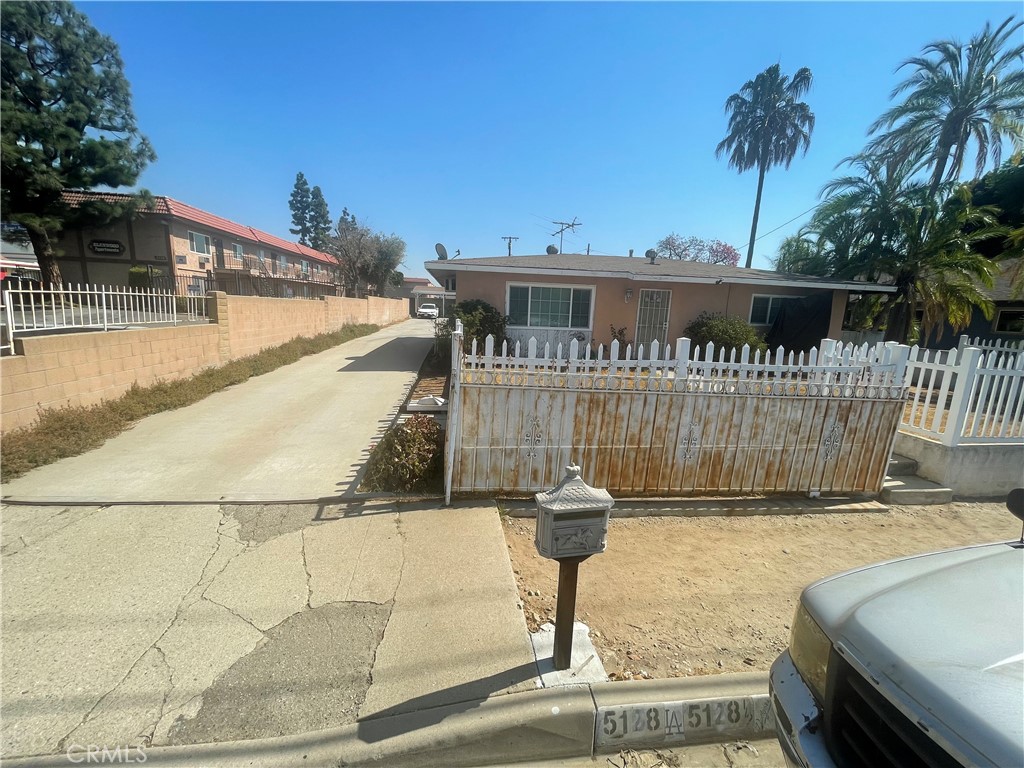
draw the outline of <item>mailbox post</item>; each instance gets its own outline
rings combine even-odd
[[[536,494],[537,518],[535,544],[540,555],[559,562],[559,571],[554,644],[554,668],[559,671],[570,667],[578,571],[579,564],[592,555],[605,551],[609,515],[614,502],[607,490],[591,488],[581,479],[579,466],[572,465],[566,468],[566,477],[554,489]]]

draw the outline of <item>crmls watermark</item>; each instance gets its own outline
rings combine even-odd
[[[134,747],[116,747],[112,748],[89,745],[70,744],[66,752],[66,756],[69,762],[77,764],[114,764],[145,763],[147,759],[145,748],[140,746]]]

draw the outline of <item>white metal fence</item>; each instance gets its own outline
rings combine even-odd
[[[66,284],[58,288],[41,288],[38,284],[15,281],[3,290],[4,347],[12,347],[15,336],[29,332],[71,329],[98,329],[107,330],[139,325],[176,325],[182,322],[206,319],[206,296],[176,296],[173,291],[131,287]]]
[[[912,348],[908,364],[908,379],[912,384],[910,396],[901,419],[900,431],[937,440],[948,446],[963,444],[1024,442],[1024,351],[1011,345],[990,344],[987,350],[962,343],[960,347],[946,351]]]
[[[446,493],[523,493],[555,485],[570,459],[580,463],[588,482],[625,495],[667,495],[879,491],[906,396],[905,364],[910,348],[892,343],[856,346],[829,340],[807,353],[715,349],[712,344],[696,349],[688,339],[679,339],[673,348],[652,343],[648,349],[612,343],[607,349],[583,344],[540,345],[534,340],[495,348],[492,338],[464,349],[460,323],[453,335],[452,393],[447,436]]]

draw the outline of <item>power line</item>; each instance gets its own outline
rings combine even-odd
[[[818,208],[828,201],[823,201],[818,203],[810,208],[771,230],[760,235],[754,239],[755,243],[765,237],[775,232],[791,223],[797,219]],[[749,241],[737,250],[742,251],[750,245],[750,241]]]

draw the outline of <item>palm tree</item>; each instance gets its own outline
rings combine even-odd
[[[1024,55],[1024,42],[1007,46],[1008,42],[1018,38],[1022,24],[1009,17],[993,31],[989,24],[966,45],[953,41],[939,41],[925,46],[921,55],[907,60],[898,68],[913,67],[913,73],[893,89],[890,99],[906,93],[906,101],[889,109],[870,127],[869,132],[887,131],[869,144],[869,150],[887,149],[906,154],[908,149],[927,147],[931,150],[923,158],[924,166],[931,169],[929,192],[934,198],[941,182],[959,179],[971,140],[977,145],[975,178],[980,177],[989,156],[997,167],[1000,163],[1003,139],[1009,138],[1018,146],[1024,139],[1024,69],[1012,68]]]
[[[750,238],[745,266],[751,268],[765,174],[770,168],[779,165],[789,167],[798,150],[808,151],[815,118],[807,104],[797,100],[811,87],[813,73],[806,67],[799,69],[791,79],[782,73],[778,64],[769,67],[728,98],[724,108],[729,117],[728,135],[716,146],[716,157],[728,154],[728,164],[741,173],[756,167],[759,175]]]

